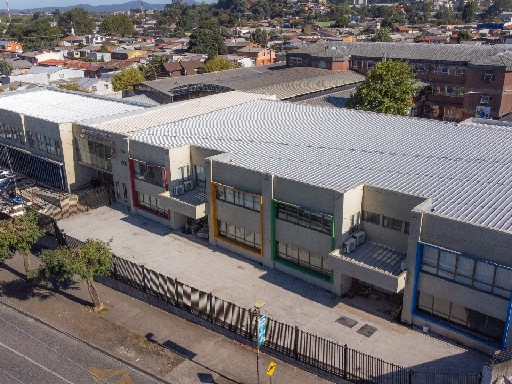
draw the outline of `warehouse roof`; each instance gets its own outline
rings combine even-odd
[[[79,124],[114,133],[129,133],[188,118],[237,105],[247,102],[271,97],[266,95],[233,91],[231,92],[216,94],[200,98],[165,105],[144,110],[135,111],[127,115],[100,118],[79,122]]]
[[[323,90],[363,81],[365,77],[352,71],[333,71],[325,69],[306,67],[287,68],[282,64],[273,64],[273,65],[250,67],[196,75],[192,75],[146,82],[141,85],[146,89],[151,88],[166,94],[172,94],[174,89],[179,89],[186,85],[199,84],[211,84],[226,87],[234,90],[275,95],[280,99],[285,99],[304,94]]]
[[[488,125],[460,124],[343,109],[323,108],[269,100],[258,100],[237,106],[139,132],[133,135],[131,139],[170,148],[191,144],[227,152],[232,164],[341,191],[366,183],[431,198],[436,213],[512,232],[512,133],[510,128]],[[230,161],[219,157],[218,161]]]
[[[114,115],[126,112],[144,109],[146,105],[126,102],[80,93],[43,88],[38,88],[27,91],[13,92],[7,92],[0,95],[0,110],[6,110],[50,121],[56,123],[67,123],[85,119],[103,116]]]
[[[443,44],[389,43],[345,42],[327,41],[302,46],[288,55],[307,53],[317,57],[341,57],[347,59],[351,57],[360,57],[400,59],[412,61],[425,61],[443,63],[456,62],[462,65],[503,67],[501,68],[512,68],[512,49],[506,45],[473,45]]]

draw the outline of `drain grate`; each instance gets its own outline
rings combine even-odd
[[[374,327],[367,324],[365,324],[356,332],[366,337],[369,337],[373,335],[377,330],[378,329]]]
[[[354,320],[344,316],[342,316],[336,320],[336,322],[341,324],[350,328],[354,327],[357,323],[358,322]]]

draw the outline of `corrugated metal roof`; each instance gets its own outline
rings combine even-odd
[[[351,94],[355,92],[355,88],[350,88],[352,89],[347,89],[337,92],[330,93],[322,96],[314,97],[299,101],[296,103],[315,106],[337,108],[345,108],[347,101]]]
[[[131,111],[140,110],[145,107],[116,100],[97,97],[92,95],[73,93],[69,92],[38,88],[25,92],[21,92],[0,94],[0,110],[6,110],[26,115],[43,119],[57,123],[65,123],[78,121],[96,117],[114,115]]]
[[[354,56],[379,58],[386,57],[392,59],[400,59],[416,61],[444,62],[457,62],[463,65],[512,67],[512,50],[507,44],[497,45],[424,44],[408,43],[388,43],[348,42],[327,41],[302,46],[297,50],[293,51],[292,54],[304,52],[319,57],[343,57]]]
[[[97,129],[114,133],[128,133],[143,130],[167,123],[173,122],[207,113],[221,109],[264,98],[270,98],[266,95],[233,91],[232,92],[222,93],[195,99],[165,105],[138,112],[132,113],[128,116],[121,116],[114,118],[97,119],[93,121],[85,121],[79,123],[85,125],[93,127]]]
[[[307,93],[314,92],[363,81],[365,77],[352,71],[333,71],[325,69],[306,67],[285,68],[282,63],[269,65],[235,69],[210,73],[150,81],[143,84],[145,88],[149,87],[167,94],[172,93],[172,89],[191,84],[212,84],[227,87],[233,90],[276,95],[278,99],[286,99]]]
[[[322,108],[277,101],[260,100],[134,133],[131,139],[169,148],[190,144],[229,152],[232,164],[337,190],[346,190],[365,183],[419,195],[431,197],[437,213],[503,230],[512,231],[512,131],[489,125],[467,125],[342,109]]]

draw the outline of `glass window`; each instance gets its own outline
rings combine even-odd
[[[327,234],[331,234],[333,220],[332,216],[308,210],[304,208],[283,203],[277,203],[277,218],[308,228],[322,232]]]
[[[161,203],[158,198],[139,192],[135,192],[137,196],[137,204],[138,208],[142,208],[147,211],[155,213],[159,216],[167,218],[167,210],[162,207]],[[125,188],[125,184],[123,182],[123,189]]]
[[[253,195],[249,194],[245,193],[247,194],[244,194],[244,206],[247,208],[252,210],[254,207],[254,199]]]
[[[324,258],[318,255],[296,246],[277,241],[276,246],[277,252],[276,257],[300,266],[305,269],[311,270],[324,276],[330,276],[330,271],[326,267],[326,262]]]
[[[253,233],[243,228],[219,220],[217,221],[218,227],[218,236],[226,238],[232,241],[245,246],[259,251],[261,249],[260,240],[260,233]]]
[[[206,180],[205,169],[203,166],[195,165],[194,167],[195,169],[196,185],[202,187],[206,187]]]
[[[455,273],[456,255],[450,252],[440,251],[439,263],[438,268],[438,274],[443,277],[450,279],[454,279]]]
[[[228,188],[226,188],[225,191],[226,197],[226,201],[230,203],[234,203],[234,191],[232,189]]]
[[[220,200],[226,200],[225,190],[226,189],[222,186],[217,185],[216,188],[216,198]]]
[[[259,196],[246,192],[229,187],[225,186],[216,185],[216,199],[224,201],[255,211],[260,211],[260,201]]]
[[[165,168],[158,166],[149,164],[135,160],[133,160],[134,176],[135,178],[158,186],[165,187]]]
[[[178,179],[182,181],[186,181],[189,180],[189,166],[187,165],[179,168],[178,169]]]

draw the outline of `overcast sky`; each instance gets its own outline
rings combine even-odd
[[[127,0],[59,0],[39,0],[36,2],[33,0],[9,0],[9,9],[28,9],[36,7],[48,7],[67,6],[79,4],[99,5],[112,4],[122,4],[127,2]],[[151,0],[146,3],[155,4],[167,4],[171,3],[171,0]],[[5,0],[0,0],[0,10],[5,10],[6,8]]]

